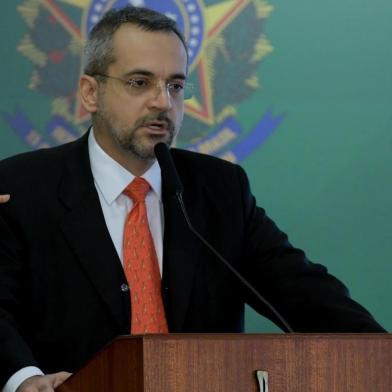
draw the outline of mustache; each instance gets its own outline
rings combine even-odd
[[[138,128],[144,126],[148,123],[152,121],[162,121],[167,123],[168,129],[169,131],[173,131],[175,130],[175,126],[172,120],[167,116],[165,112],[160,112],[158,113],[149,115],[142,117],[137,120],[135,124],[135,128]]]

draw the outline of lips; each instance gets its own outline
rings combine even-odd
[[[168,123],[164,121],[149,121],[151,122],[144,123],[143,126],[149,128],[150,130],[157,131],[167,131],[169,128]]]

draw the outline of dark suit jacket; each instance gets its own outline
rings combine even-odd
[[[23,154],[0,162],[0,193],[12,193],[11,201],[0,208],[0,386],[20,367],[35,365],[47,372],[63,370],[74,371],[98,350],[117,335],[130,333],[130,305],[129,292],[120,290],[126,279],[106,226],[90,169],[87,140],[86,136],[74,142],[56,148]],[[246,175],[240,167],[209,156],[178,150],[171,151],[184,186],[184,200],[194,227],[278,309],[296,332],[379,332],[384,331],[363,308],[349,298],[346,288],[321,266],[308,261],[302,251],[292,247],[285,236],[256,204],[250,192]],[[280,325],[269,310],[244,289],[232,275],[188,229],[175,198],[167,191],[163,176],[163,197],[165,218],[162,290],[170,332],[234,332],[243,330],[245,302]]]

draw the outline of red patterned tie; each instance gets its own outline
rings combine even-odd
[[[131,301],[131,334],[158,333],[167,333],[168,329],[164,309],[161,293],[161,278],[156,254],[148,223],[145,199],[150,187],[149,183],[141,177],[136,177],[127,187],[123,193],[133,200],[134,205],[127,218],[124,230],[123,248],[124,266],[126,276],[130,287]]]

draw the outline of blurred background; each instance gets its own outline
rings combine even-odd
[[[390,173],[392,165],[392,2],[385,0],[276,1],[254,0],[203,1],[191,0],[130,1],[90,0],[36,0],[14,1],[2,1],[0,94],[0,158],[73,140],[86,131],[90,118],[80,107],[77,96],[77,85],[80,74],[83,42],[90,28],[108,8],[122,6],[129,3],[154,8],[177,20],[187,39],[190,50],[190,79],[196,86],[194,97],[186,105],[186,117],[176,146],[219,156],[241,164],[247,170],[257,201],[288,235],[294,245],[305,250],[310,260],[325,264],[332,273],[347,284],[353,297],[366,307],[386,329],[392,330],[391,282],[392,268],[392,179]],[[248,309],[246,326],[249,332],[274,332],[280,329]]]

